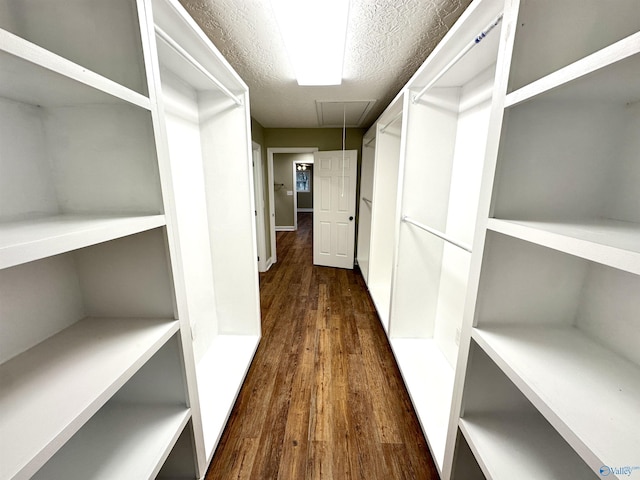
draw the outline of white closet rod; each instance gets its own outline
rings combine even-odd
[[[472,252],[471,247],[463,243],[457,241],[453,239],[444,233],[434,229],[428,226],[414,220],[407,216],[403,216],[402,221],[413,225],[454,245],[470,253]]]
[[[381,133],[385,133],[386,129],[391,125],[401,118],[403,113],[401,110],[400,112],[393,117],[390,121],[381,127],[380,132]]]
[[[156,34],[170,47],[190,63],[205,76],[221,91],[227,96],[234,101],[237,106],[243,105],[243,101],[234,94],[228,89],[195,59],[164,31],[156,25],[155,30]]]
[[[428,90],[457,63],[475,46],[481,42],[501,21],[503,17],[502,13],[497,17],[484,29],[460,52],[421,90],[413,96],[412,103],[417,103],[424,93]]]
[[[362,196],[362,200],[366,203],[371,207],[372,205],[372,201],[370,199],[363,197]]]

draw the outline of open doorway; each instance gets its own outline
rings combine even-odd
[[[298,162],[313,164],[313,153],[318,151],[318,147],[276,147],[278,148],[267,148],[268,170],[267,188],[269,193],[269,212],[271,244],[270,256],[273,264],[277,261],[276,248],[276,231],[296,230],[297,226],[297,205],[298,201],[296,189],[297,180],[295,171]]]
[[[293,172],[295,189],[293,210],[295,214],[294,216],[295,228],[297,231],[298,213],[313,213],[313,154],[308,154],[309,158],[302,160],[294,160],[293,165]]]

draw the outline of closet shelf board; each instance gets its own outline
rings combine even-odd
[[[487,329],[473,329],[473,338],[595,472],[603,465],[617,466],[636,461],[640,447],[640,410],[638,400],[640,396],[640,367],[598,344],[574,327],[557,327],[549,325],[519,327],[510,326]]]
[[[637,80],[640,69],[640,60],[636,58],[628,58],[640,53],[640,31],[595,53],[575,62],[507,95],[505,101],[505,107],[511,107],[546,93],[580,79],[586,88],[580,89],[568,90],[569,98],[596,99],[603,95],[608,99],[623,96],[632,96],[640,91],[640,84]],[[591,88],[588,76],[598,76],[598,71],[604,69],[604,81],[598,80]],[[616,63],[620,64],[619,68]]]
[[[202,420],[204,432],[207,461],[211,460],[217,443],[243,382],[259,342],[259,335],[218,335],[196,367],[196,373],[198,381]]]
[[[67,479],[81,478],[87,480],[131,480],[154,479],[190,417],[190,410],[184,406],[172,406],[141,404],[125,404],[115,402],[104,407],[34,476],[32,480]]]
[[[0,268],[6,268],[96,244],[164,226],[166,223],[164,215],[129,216],[117,215],[73,215],[57,215],[13,222],[0,223]]]
[[[480,414],[473,414],[460,419],[459,424],[461,430],[488,480],[516,478],[523,480],[553,480],[594,479],[598,478],[548,423],[539,415],[510,412],[489,412]]]
[[[149,98],[19,37],[0,28],[0,96],[26,103],[48,107],[111,103],[129,103],[150,111],[151,106]]]
[[[453,392],[454,380],[454,371],[433,339],[392,338],[391,343],[393,351],[415,408],[426,438],[439,471],[442,472],[445,452],[445,446]]]
[[[489,219],[487,226],[489,230],[507,235],[606,265],[635,274],[640,274],[640,225],[630,222],[625,222],[603,218],[598,219],[567,221],[539,221],[517,220]]]
[[[171,319],[88,318],[78,322],[0,366],[0,478],[29,478],[94,414],[108,401],[111,396],[179,330],[179,321]]]

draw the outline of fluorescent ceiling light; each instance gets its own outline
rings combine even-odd
[[[271,0],[272,6],[299,85],[341,85],[344,57],[349,8],[349,0]]]

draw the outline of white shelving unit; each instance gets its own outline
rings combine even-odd
[[[367,286],[385,331],[389,331],[389,322],[391,295],[392,270],[395,240],[394,235],[398,212],[397,205],[400,158],[401,136],[403,121],[403,99],[401,94],[392,103],[376,122],[374,171],[373,178],[370,237],[369,248]]]
[[[406,129],[402,141],[399,194],[400,214],[396,221],[396,236],[389,338],[439,471],[443,471],[447,434],[453,394],[454,377],[466,295],[466,286],[475,226],[485,148],[487,139],[500,32],[499,18],[503,9],[500,1],[477,2],[469,8],[410,81],[404,99]],[[486,38],[461,57],[461,53],[479,33],[487,30],[493,28]]]
[[[501,130],[500,140],[488,145],[476,238],[469,280],[470,290],[456,378],[454,411],[461,413],[459,421],[452,417],[449,435],[463,435],[486,478],[634,478],[640,475],[640,468],[617,474],[626,466],[639,466],[640,434],[634,426],[640,424],[640,357],[636,346],[640,338],[639,197],[640,171],[638,134],[640,127],[640,13],[634,1],[620,1],[613,10],[598,2],[509,1],[504,19],[511,32],[503,36],[504,66],[496,84],[504,100],[494,127]],[[454,460],[453,471],[470,467],[469,457],[462,455]],[[570,27],[560,18],[572,18]]]
[[[0,0],[0,214],[0,479],[80,479],[202,478],[258,342],[260,326],[254,237],[247,88],[177,3],[141,0],[43,2]],[[231,101],[219,92],[232,89]]]
[[[363,140],[362,160],[359,177],[359,192],[360,198],[359,202],[358,229],[356,256],[357,263],[365,281],[368,281],[370,254],[371,230],[372,221],[373,197],[374,164],[375,158],[375,127],[368,131]]]
[[[621,0],[613,6],[596,0],[555,2],[551,0],[479,0],[473,2],[399,95],[403,105],[394,104],[384,114],[389,122],[392,108],[403,113],[400,137],[393,146],[379,132],[385,120],[378,120],[374,172],[374,203],[368,283],[442,479],[507,479],[640,478],[640,402],[640,357],[637,346],[640,339],[640,161],[640,10],[634,0]],[[391,284],[382,295],[376,290],[376,243],[393,252]],[[386,187],[388,213],[384,232],[376,222],[376,195]],[[386,171],[389,157],[399,158],[397,171]],[[390,298],[390,308],[378,299]],[[480,41],[471,47],[475,34]]]
[[[162,142],[158,149],[167,156],[171,169],[177,225],[180,235],[180,261],[184,270],[186,303],[191,326],[201,419],[194,422],[197,429],[202,429],[204,447],[201,468],[205,470],[212,457],[260,339],[260,315],[254,210],[253,179],[248,88],[179,3],[174,0],[153,0],[154,40],[157,50],[157,87],[160,102]]]

